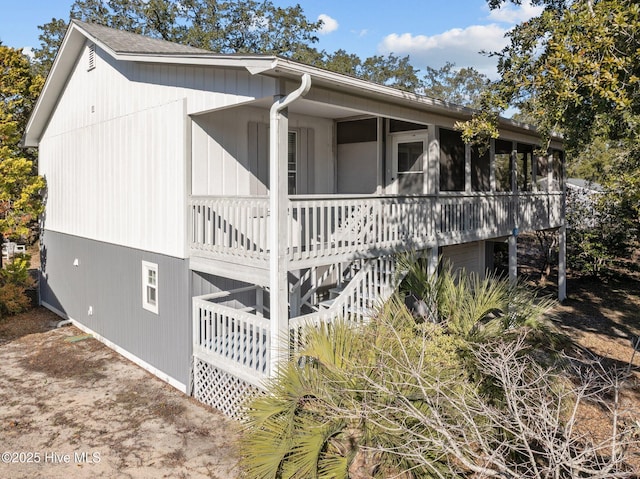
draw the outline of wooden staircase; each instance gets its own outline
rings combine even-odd
[[[328,298],[319,302],[317,311],[290,319],[289,323],[290,335],[294,349],[300,345],[302,340],[300,336],[305,325],[313,325],[317,326],[323,323],[330,323],[338,318],[355,323],[361,323],[370,319],[375,313],[377,307],[385,302],[393,294],[396,278],[395,258],[390,256],[376,258],[356,260],[349,264],[344,275],[340,275],[342,281],[328,291]]]

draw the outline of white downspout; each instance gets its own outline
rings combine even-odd
[[[288,181],[286,173],[287,168],[288,122],[287,114],[283,112],[290,104],[308,93],[311,86],[311,78],[309,74],[304,74],[301,79],[301,84],[299,88],[287,95],[276,100],[271,107],[270,112],[269,152],[270,172],[270,211],[269,234],[270,259],[269,264],[270,310],[270,376],[274,375],[280,363],[288,358],[288,342],[289,330],[287,259],[288,233]]]

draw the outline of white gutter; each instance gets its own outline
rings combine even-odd
[[[288,125],[288,120],[282,117],[281,112],[289,105],[309,92],[311,85],[311,76],[306,73],[301,76],[301,84],[299,88],[274,102],[270,110],[269,154],[270,168],[270,206],[269,239],[270,257],[269,261],[270,313],[270,376],[274,375],[278,367],[288,356],[288,322],[289,318],[288,307],[287,253],[288,235],[288,184],[286,172],[287,160],[286,156]]]
[[[302,75],[300,87],[294,91],[278,100],[271,106],[270,113],[270,126],[274,126],[274,121],[278,120],[277,115],[290,104],[309,92],[311,85],[311,76],[307,73]],[[274,151],[271,148],[270,151]]]

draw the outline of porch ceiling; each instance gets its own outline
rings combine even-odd
[[[347,118],[370,113],[340,106],[310,100],[302,98],[297,100],[289,106],[289,112],[295,114],[332,119],[338,119]],[[274,101],[271,97],[267,97],[251,102],[252,106],[269,109]]]

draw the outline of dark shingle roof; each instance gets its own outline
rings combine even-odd
[[[96,39],[117,53],[130,54],[174,54],[178,55],[191,54],[212,54],[211,51],[171,42],[159,39],[152,38],[130,32],[114,29],[97,24],[84,22],[75,19],[71,21],[76,24]]]

